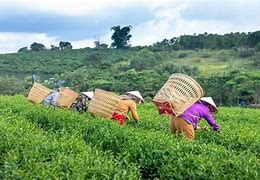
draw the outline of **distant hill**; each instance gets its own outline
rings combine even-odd
[[[216,74],[233,69],[237,68],[244,71],[257,71],[259,67],[256,66],[256,62],[253,61],[260,54],[254,52],[251,50],[245,50],[249,54],[244,57],[240,51],[244,50],[233,49],[231,50],[205,50],[201,49],[191,50],[171,50],[173,51],[164,50],[157,52],[152,51],[147,48],[132,48],[120,50],[121,49],[93,49],[87,48],[85,49],[59,50],[55,51],[48,50],[39,52],[30,51],[26,52],[9,54],[0,54],[0,69],[1,75],[7,74],[26,73],[31,73],[33,72],[43,74],[60,74],[66,72],[75,70],[84,67],[89,70],[96,69],[106,69],[115,68],[121,71],[134,68],[139,70],[148,69],[158,69],[158,66],[167,65],[185,66],[192,67],[197,67],[202,74]],[[135,61],[139,61],[140,67],[134,67]]]
[[[20,53],[4,54],[0,54],[0,74],[2,78],[6,75],[16,75],[17,78],[29,80],[32,73],[35,73],[38,80],[42,82],[45,80],[47,86],[54,88],[58,81],[65,81],[64,85],[72,88],[78,91],[92,90],[96,88],[100,88],[120,93],[131,90],[140,90],[144,96],[152,98],[171,74],[178,72],[187,74],[198,80],[206,90],[206,95],[213,95],[217,98],[219,102],[236,103],[240,101],[241,97],[245,98],[249,101],[252,101],[255,90],[249,92],[241,87],[235,87],[225,83],[233,79],[235,84],[244,84],[234,79],[236,77],[244,76],[244,81],[248,83],[248,79],[253,80],[252,84],[259,79],[260,75],[259,70],[260,52],[255,48],[236,48],[225,50],[212,50],[206,49],[184,50],[155,49],[152,47],[134,47],[126,49],[90,49],[92,48],[79,49],[55,50],[57,51],[47,50],[38,52],[28,51]],[[234,95],[229,99],[230,95],[226,95],[222,98],[221,91],[218,93],[212,91],[224,86],[228,89],[235,89],[239,92],[233,92]],[[209,81],[213,81],[212,79],[217,82],[209,86]],[[51,82],[49,77],[53,77]]]

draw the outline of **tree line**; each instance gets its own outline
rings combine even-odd
[[[200,34],[196,35],[197,34],[189,35],[182,35],[178,37],[174,37],[170,39],[165,39],[152,45],[152,47],[156,48],[174,50],[184,50],[205,49],[227,49],[243,47],[246,48],[253,48],[255,47],[260,48],[260,31],[254,31],[256,32],[251,32],[247,33],[243,32],[229,33],[223,35],[213,34],[208,34],[206,31],[204,34]]]
[[[168,72],[161,74],[154,70],[147,70],[137,71],[134,69],[130,69],[126,71],[116,74],[106,71],[102,72],[98,69],[88,70],[81,68],[72,72],[68,72],[55,76],[52,81],[39,81],[50,88],[57,88],[61,78],[63,81],[63,85],[71,88],[79,92],[81,92],[98,88],[119,93],[120,94],[124,93],[127,90],[139,90],[145,98],[146,100],[150,101],[167,80],[171,73],[184,73],[189,75],[196,79],[197,81],[203,88],[206,96],[210,96],[214,98],[215,102],[219,105],[238,105],[243,99],[247,104],[254,103],[260,103],[260,80],[259,76],[248,73],[233,70],[223,74],[207,76],[201,75],[194,75],[194,69],[187,67],[179,67],[170,73]],[[11,77],[0,77],[0,90],[1,94],[13,95],[19,93],[27,94],[32,85],[30,77],[22,80]]]
[[[174,37],[170,39],[165,39],[160,42],[157,42],[149,46],[151,49],[158,50],[183,50],[206,49],[220,49],[243,48],[256,48],[260,49],[260,31],[256,31],[254,32],[250,32],[246,33],[244,32],[228,33],[223,35],[215,34],[208,34],[206,31],[204,34],[182,35],[178,37]],[[112,42],[111,44],[111,48],[115,48],[120,49],[127,48],[131,47],[130,40],[132,36],[130,33],[132,26],[129,25],[124,27],[118,26],[114,26],[110,28],[113,32],[111,38]],[[51,45],[51,50],[68,49],[72,49],[72,46],[70,42],[66,42],[60,41],[59,46]],[[43,44],[34,42],[30,47],[32,51],[39,51],[47,49]],[[94,41],[95,48],[107,48],[109,45],[102,43],[101,45],[100,41]],[[28,50],[27,46],[18,50],[18,52],[22,52]]]
[[[59,44],[59,46],[51,45],[51,49],[49,50],[57,50],[68,49],[72,49],[72,44],[69,42],[64,41],[60,41]],[[30,50],[35,51],[40,51],[47,50],[47,48],[44,44],[35,42],[30,45]],[[29,50],[28,47],[23,47],[19,49],[18,52],[24,52]]]

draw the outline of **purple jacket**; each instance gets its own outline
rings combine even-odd
[[[220,128],[220,127],[216,122],[212,116],[207,106],[200,102],[197,102],[194,104],[185,111],[181,116],[181,118],[182,118],[189,123],[191,123],[193,125],[194,129],[197,129],[198,123],[201,119],[202,118],[204,118],[208,123],[208,124],[212,126],[214,130],[218,131]]]

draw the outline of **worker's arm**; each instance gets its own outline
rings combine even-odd
[[[210,126],[212,126],[215,131],[219,131],[220,129],[220,127],[216,122],[213,117],[210,113],[209,111],[203,115],[203,118],[207,121]]]
[[[136,103],[134,102],[132,102],[129,106],[133,119],[137,122],[141,121],[140,120],[138,116],[137,112],[136,108],[137,109],[136,107]]]

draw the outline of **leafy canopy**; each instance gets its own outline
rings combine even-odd
[[[120,48],[118,49],[124,48],[128,46],[129,46],[128,43],[130,39],[132,36],[133,35],[129,34],[132,27],[130,26],[126,26],[122,28],[119,26],[114,26],[110,29],[114,31],[114,34],[113,32],[111,39],[115,42],[112,42],[111,46],[113,47]]]

